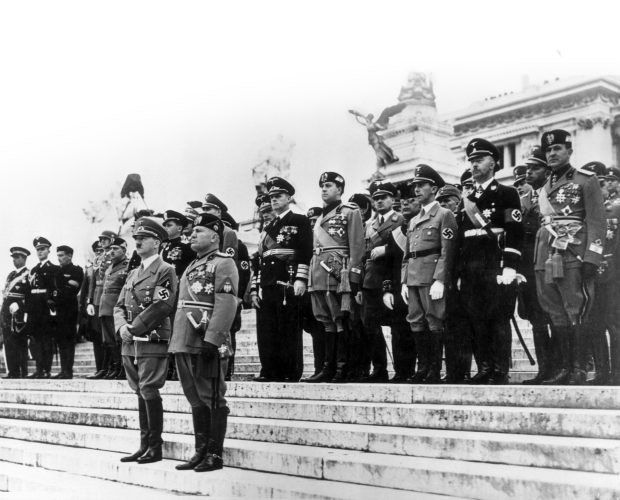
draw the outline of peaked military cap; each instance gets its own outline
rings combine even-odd
[[[178,212],[172,210],[168,210],[164,212],[164,224],[169,221],[172,221],[177,223],[183,227],[187,226],[189,222],[188,218],[184,215]]]
[[[203,208],[219,208],[222,212],[226,212],[228,209],[226,205],[214,195],[211,193],[207,193],[204,203],[202,205]]]
[[[355,193],[349,198],[349,202],[356,204],[364,213],[372,206],[372,200],[368,194],[362,193]]]
[[[142,209],[138,211],[137,211],[134,217],[135,217],[135,221],[136,220],[142,217],[146,217],[153,216],[154,214],[154,210],[150,209]]]
[[[67,245],[59,245],[61,246],[57,246],[57,252],[63,252],[72,255],[74,254],[74,249]]]
[[[50,241],[47,238],[40,236],[33,239],[33,245],[36,249],[40,247],[50,247],[52,246]]]
[[[460,184],[463,186],[473,186],[473,178],[471,169],[466,169],[463,173],[460,178]]]
[[[446,184],[437,191],[436,200],[439,200],[443,198],[447,198],[451,196],[456,196],[459,200],[461,197],[461,193],[459,189],[454,185]]]
[[[415,168],[414,174],[414,178],[410,182],[411,186],[420,183],[430,183],[440,188],[444,186],[445,182],[441,176],[431,167],[425,164],[418,164]]]
[[[544,152],[549,147],[553,145],[565,145],[570,148],[572,148],[572,138],[569,132],[561,129],[555,129],[548,132],[544,132],[541,138],[541,148]]]
[[[91,246],[92,251],[94,252],[101,251],[102,249],[101,245],[99,241],[100,240],[95,240]]]
[[[332,182],[344,189],[345,181],[343,177],[339,174],[335,172],[331,172],[323,172],[320,177],[319,182],[319,186],[322,187],[324,183],[328,182]]]
[[[581,169],[595,173],[598,178],[605,178],[606,176],[607,170],[606,166],[602,163],[597,161],[592,161],[582,166]]]
[[[527,166],[523,165],[519,165],[513,168],[513,170],[514,180],[513,185],[515,185],[519,183],[524,180],[525,180],[527,171]]]
[[[139,236],[144,236],[156,238],[162,241],[166,241],[168,238],[167,231],[159,220],[153,217],[143,217],[137,220],[133,234],[134,237]]]
[[[227,212],[223,212],[221,218],[222,222],[227,226],[235,230],[239,230],[239,225],[233,217]]]
[[[31,253],[30,251],[22,247],[11,247],[10,250],[10,254],[11,256],[20,255],[26,257],[28,257]]]
[[[620,180],[620,169],[613,167],[611,167],[607,170],[606,177],[609,180]]]
[[[271,177],[271,178],[267,180],[266,185],[268,191],[268,195],[273,195],[283,193],[285,193],[292,197],[295,193],[295,188],[286,180],[280,177]]]
[[[472,159],[484,156],[490,156],[495,159],[496,162],[499,162],[500,158],[499,151],[495,145],[489,141],[485,139],[479,138],[473,138],[468,144],[466,148],[466,153],[467,159],[471,161]],[[500,167],[495,169],[502,168]]]
[[[189,222],[193,221],[194,219],[199,213],[202,209],[202,201],[188,201],[187,206],[185,210],[185,215]]]
[[[533,165],[531,166],[540,165],[548,168],[546,157],[541,147],[537,146],[533,146],[531,150],[529,156],[526,161],[526,165]]]
[[[194,221],[194,227],[200,226],[201,227],[205,227],[214,231],[219,235],[221,240],[223,233],[224,224],[220,218],[212,214],[208,213],[200,213]]]
[[[112,240],[117,236],[115,232],[108,230],[104,230],[99,236],[99,238],[106,238]]]
[[[127,245],[126,240],[120,237],[117,237],[112,241],[111,246],[116,246],[127,249]]]
[[[265,193],[259,193],[255,199],[255,203],[259,209],[259,212],[268,211],[272,210],[271,209],[271,205],[269,197],[269,195]]]
[[[368,189],[372,198],[384,196],[390,196],[394,197],[397,193],[397,189],[390,181],[384,180],[374,180],[370,185]]]
[[[308,209],[306,216],[311,219],[319,216],[322,215],[323,211],[321,207],[312,207]]]

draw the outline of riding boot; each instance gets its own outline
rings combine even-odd
[[[150,400],[145,400],[148,419],[149,432],[148,447],[147,451],[141,457],[137,459],[137,463],[142,464],[156,462],[162,460],[162,453],[163,411],[162,398],[157,398]]]
[[[556,354],[556,360],[555,364],[556,368],[549,378],[543,380],[542,385],[563,385],[567,383],[570,376],[570,327],[554,327],[552,331],[557,340],[552,343],[557,346],[558,352],[552,354]]]
[[[610,369],[609,350],[606,333],[603,329],[592,333],[591,341],[595,366],[595,377],[587,383],[589,385],[608,385],[610,378]]]
[[[214,409],[212,413],[210,438],[209,436],[206,454],[204,458],[193,470],[197,472],[202,472],[223,469],[223,447],[227,426],[227,418],[230,411],[228,407],[225,406]]]
[[[430,337],[431,333],[428,331],[413,332],[415,338],[415,342],[417,350],[418,360],[417,370],[413,376],[407,381],[416,384],[421,383],[425,380],[429,373],[430,367],[432,343]]]
[[[313,383],[328,382],[332,380],[335,374],[336,368],[336,353],[337,333],[333,332],[325,332],[325,359],[322,370],[317,374],[303,380],[303,382],[309,382]]]
[[[207,446],[209,439],[209,435],[211,424],[211,412],[209,407],[203,406],[198,407],[192,407],[192,417],[195,439],[195,453],[187,462],[180,464],[175,467],[178,470],[187,470],[194,469],[204,458],[207,452]]]
[[[337,334],[337,339],[336,343],[337,347],[336,352],[336,370],[332,382],[337,383],[341,383],[346,382],[347,368],[347,355],[348,339],[347,332],[343,331],[339,331]]]
[[[428,371],[426,376],[422,382],[426,384],[437,384],[441,382],[440,371],[441,373],[442,353],[442,330],[434,330],[427,333],[428,351],[427,349],[428,361]]]
[[[148,418],[146,408],[145,400],[138,396],[139,425],[140,429],[140,445],[138,450],[134,454],[120,458],[120,462],[134,462],[146,452],[148,448],[149,436]]]
[[[537,324],[532,324],[533,335],[536,357],[537,357],[538,371],[537,375],[533,378],[522,381],[522,385],[540,385],[547,377],[550,371],[548,366],[547,355],[549,351],[549,347],[547,324]]]
[[[570,385],[584,385],[587,379],[586,362],[588,338],[584,327],[580,325],[572,327],[573,342],[571,351],[572,369],[568,383]]]

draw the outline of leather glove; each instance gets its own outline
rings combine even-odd
[[[9,312],[14,315],[19,309],[19,304],[15,302],[14,302],[9,305]]]
[[[86,311],[89,317],[90,315],[91,317],[95,315],[95,309],[93,304],[88,304],[86,308]]]
[[[407,303],[408,305],[408,299],[409,293],[408,288],[406,284],[403,284],[401,287],[401,296],[406,305]]]
[[[371,250],[370,257],[373,261],[384,256],[386,252],[385,244],[380,246],[376,247]]]
[[[219,354],[218,347],[214,344],[206,341],[205,342],[201,349],[201,355],[203,359],[207,360],[216,359]]]
[[[586,280],[588,280],[596,276],[598,270],[598,266],[592,263],[588,262],[584,262],[582,265],[582,278]]]
[[[444,283],[438,280],[435,280],[431,286],[430,289],[429,293],[431,297],[432,300],[439,300],[443,298],[444,294]]]
[[[133,336],[131,332],[130,333],[129,324],[128,326],[127,324],[122,326],[119,330],[119,334],[121,338],[122,341],[125,342],[131,343],[133,340]]]
[[[391,292],[387,292],[383,294],[383,302],[386,307],[390,310],[393,310],[394,306],[394,296]]]
[[[260,309],[260,300],[258,295],[256,292],[252,292],[251,295],[251,301],[252,307],[256,309]]]
[[[293,285],[294,291],[294,295],[297,296],[303,296],[306,291],[306,284],[304,281],[300,280],[295,280]]]
[[[504,267],[501,276],[498,276],[498,284],[510,285],[516,278],[516,270],[512,268],[508,267]]]
[[[354,298],[356,303],[361,306],[363,301],[363,296],[361,291],[359,291],[355,294]]]

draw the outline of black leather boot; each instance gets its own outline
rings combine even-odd
[[[587,347],[588,339],[585,328],[582,326],[574,326],[571,330],[573,340],[571,352],[572,368],[568,383],[570,385],[585,385],[587,377],[586,365]]]
[[[543,380],[542,385],[563,385],[567,383],[570,376],[570,327],[556,327],[553,329],[553,333],[557,338],[557,342],[555,344],[559,352],[553,353],[557,358],[556,369],[549,378]]]
[[[148,449],[142,456],[137,459],[137,463],[142,464],[156,462],[162,460],[162,446],[163,442],[161,437],[163,430],[163,407],[161,398],[149,400],[145,400],[148,419],[149,438],[148,441]]]
[[[207,452],[207,448],[211,424],[211,410],[207,407],[202,406],[200,407],[192,407],[192,417],[195,439],[195,453],[187,462],[180,464],[175,467],[178,470],[190,470],[195,468],[204,458]]]
[[[441,382],[440,371],[441,373],[442,351],[442,333],[441,329],[436,331],[430,331],[427,336],[428,340],[428,372],[422,383],[431,384],[437,384]]]
[[[595,366],[595,377],[586,383],[589,385],[596,385],[600,386],[609,384],[610,378],[610,366],[609,349],[605,331],[598,331],[593,333],[591,340],[593,354]]]
[[[418,359],[417,369],[413,376],[407,381],[414,384],[423,383],[427,376],[430,368],[430,358],[431,350],[430,332],[426,331],[414,332],[416,346]]]
[[[337,383],[345,383],[347,379],[347,335],[345,331],[341,331],[336,334],[337,337],[336,342],[336,370],[332,382]]]
[[[325,332],[325,359],[322,370],[317,374],[302,380],[302,382],[316,383],[329,382],[333,379],[336,369],[336,350],[337,334],[333,332]]]
[[[120,458],[120,462],[132,462],[136,461],[147,451],[148,447],[149,430],[148,429],[148,419],[145,402],[143,398],[139,397],[138,400],[139,422],[140,430],[140,445],[138,450],[134,454]]]
[[[193,470],[197,472],[202,472],[223,469],[223,447],[227,426],[227,417],[230,412],[229,408],[224,406],[215,409],[212,413],[210,438],[207,448],[207,452],[204,458]]]

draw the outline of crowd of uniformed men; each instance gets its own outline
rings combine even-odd
[[[257,316],[257,342],[262,371],[253,380],[299,382],[303,372],[302,330],[312,334],[315,373],[301,382],[355,382],[508,384],[515,311],[531,323],[539,373],[528,384],[584,384],[588,370],[594,369],[593,384],[620,384],[620,310],[614,300],[620,290],[618,234],[620,215],[619,171],[594,160],[578,169],[571,165],[572,141],[566,130],[544,132],[525,164],[514,168],[514,188],[499,183],[493,176],[501,167],[498,148],[485,139],[472,139],[465,150],[471,166],[461,177],[459,185],[448,185],[430,165],[417,165],[412,180],[397,186],[385,180],[372,181],[368,193],[355,193],[344,202],[345,179],[336,172],[324,172],[318,180],[323,204],[302,215],[290,210],[295,189],[287,180],[273,176],[256,200],[262,226],[257,251],[251,258],[234,231],[239,228],[223,202],[210,193],[203,202],[191,201],[183,214],[169,209],[159,218],[149,211],[137,214],[133,234],[137,250],[129,257],[125,240],[106,230],[91,247],[97,256],[85,272],[71,262],[73,250],[64,244],[56,248],[60,267],[49,262],[51,243],[42,236],[32,241],[39,261],[31,270],[26,269],[27,248],[11,247],[15,270],[8,275],[0,316],[10,379],[27,376],[28,347],[37,364],[30,378],[50,378],[53,355],[58,347],[61,370],[54,378],[71,378],[76,337],[83,335],[92,341],[97,371],[88,378],[126,379],[139,398],[140,448],[121,460],[147,463],[161,459],[163,411],[159,390],[168,378],[178,379],[191,406],[197,453],[177,468],[204,471],[220,468],[228,411],[224,394],[234,366],[235,332],[240,329],[242,300],[246,291]],[[391,327],[391,347],[386,344],[382,326]],[[388,379],[388,353],[396,374]],[[478,370],[471,377],[472,357]],[[445,362],[445,378],[441,378],[442,358]]]

